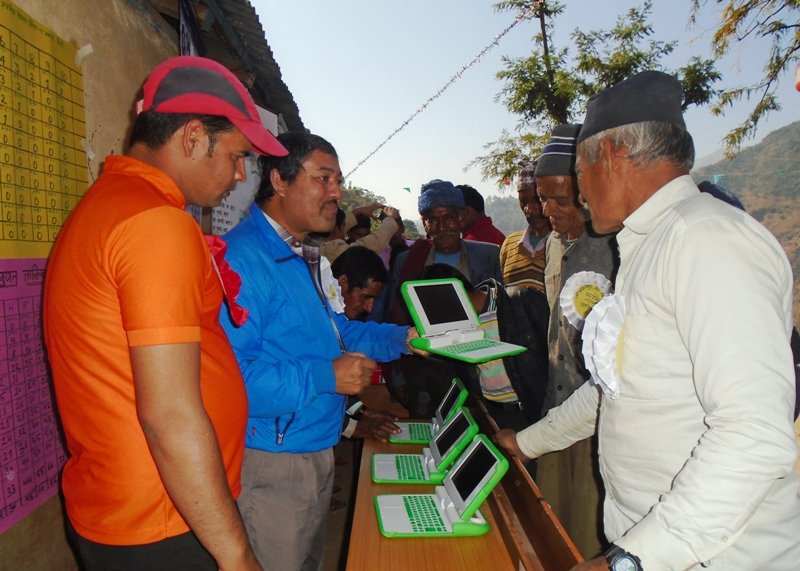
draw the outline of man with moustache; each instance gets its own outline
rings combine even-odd
[[[581,191],[592,211],[592,224],[598,232],[617,232],[621,260],[614,297],[604,302],[597,327],[608,332],[605,349],[617,359],[615,367],[597,371],[597,387],[586,384],[540,422],[515,435],[508,433],[497,435],[501,443],[516,454],[532,457],[563,448],[598,431],[600,462],[607,493],[604,505],[604,532],[613,545],[606,555],[577,566],[576,570],[706,569],[791,571],[797,569],[800,558],[800,478],[794,469],[798,449],[792,425],[794,382],[789,338],[792,325],[792,270],[783,250],[775,238],[748,214],[699,191],[689,174],[694,158],[694,145],[683,118],[683,88],[678,78],[656,71],[644,71],[590,98],[578,145],[577,170]],[[589,359],[603,359],[602,346],[589,343]]]
[[[418,279],[424,268],[434,263],[444,263],[455,267],[473,283],[478,283],[488,278],[501,279],[499,264],[499,249],[497,245],[466,240],[461,237],[462,220],[465,203],[462,192],[449,181],[435,179],[422,185],[418,202],[419,211],[427,237],[416,240],[409,250],[398,255],[390,277],[389,284],[384,293],[386,304],[384,320],[404,324],[410,323],[410,317],[400,295],[400,284],[412,279]]]
[[[506,286],[513,285],[533,289],[544,293],[545,246],[551,229],[548,218],[544,216],[537,192],[535,173],[536,161],[523,166],[519,171],[518,192],[519,205],[528,224],[525,230],[512,233],[507,236],[500,249],[500,263],[503,281]]]
[[[380,302],[386,304],[382,320],[404,325],[410,323],[411,319],[400,293],[400,286],[405,281],[419,279],[425,267],[438,263],[446,264],[456,268],[473,283],[479,283],[490,278],[500,281],[499,250],[498,245],[466,240],[461,238],[462,216],[465,203],[462,192],[449,181],[435,179],[422,185],[418,205],[424,228],[428,238],[415,241],[406,252],[399,254],[392,269],[389,284],[382,294]],[[389,388],[415,418],[431,417],[456,372],[452,364],[445,360],[427,359],[414,355],[402,359],[383,368]]]
[[[239,492],[247,407],[245,390],[233,352],[217,319],[224,294],[199,225],[183,209],[188,204],[213,208],[246,176],[245,159],[251,152],[285,156],[286,151],[263,126],[250,95],[238,79],[220,63],[200,57],[174,57],[155,67],[143,87],[142,111],[135,119],[126,156],[107,156],[101,176],[85,194],[60,231],[48,263],[44,297],[44,329],[58,407],[70,456],[62,473],[62,488],[68,518],[67,531],[84,569],[151,570],[195,569],[260,570],[234,501]]]
[[[576,139],[581,125],[559,125],[552,130],[551,137],[538,161],[535,172],[538,194],[543,210],[553,229],[546,246],[545,289],[550,309],[548,336],[549,359],[548,378],[542,415],[563,402],[589,378],[581,353],[581,321],[574,308],[562,302],[562,292],[568,283],[573,292],[590,282],[574,283],[587,277],[586,271],[601,276],[603,280],[612,281],[616,266],[613,236],[599,236],[592,230],[587,210],[580,205],[578,186],[574,168]],[[537,484],[581,552],[589,557],[599,553],[604,543],[600,521],[602,482],[595,465],[595,441],[588,437],[567,449],[538,458]]]
[[[224,237],[227,247],[226,260],[243,281],[236,302],[248,312],[247,320],[238,327],[224,310],[219,317],[232,345],[247,388],[249,407],[239,507],[252,545],[261,564],[272,570],[319,570],[322,564],[326,521],[333,484],[334,461],[333,447],[340,439],[346,396],[359,393],[369,381],[377,360],[390,361],[408,352],[413,329],[392,325],[351,321],[331,308],[323,291],[319,247],[308,237],[310,233],[331,231],[341,199],[342,175],[336,151],[327,140],[306,132],[289,132],[277,137],[289,154],[283,158],[269,157],[261,162],[262,179],[249,215]]]

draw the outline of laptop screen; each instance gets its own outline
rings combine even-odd
[[[455,469],[456,470],[452,477],[452,481],[460,497],[466,505],[469,503],[473,495],[483,483],[492,468],[497,461],[496,458],[488,448],[482,442],[474,448],[468,458]]]
[[[417,286],[416,291],[417,295],[423,309],[428,320],[431,325],[436,325],[444,323],[457,322],[468,320],[468,316],[458,296],[458,294],[451,283],[438,283],[424,286]]]
[[[436,418],[443,423],[447,418],[457,401],[460,390],[459,384],[453,381],[444,398],[442,400],[437,411],[438,414]],[[441,427],[440,423],[439,427]]]
[[[459,411],[451,422],[444,427],[434,438],[435,448],[439,455],[438,460],[446,456],[449,452],[462,438],[469,428],[469,422],[463,412]]]
[[[479,325],[478,317],[467,293],[460,281],[451,278],[447,279],[407,281],[402,284],[401,291],[416,326],[421,336],[428,337],[447,334],[453,332],[475,331]]]

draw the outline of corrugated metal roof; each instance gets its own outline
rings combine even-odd
[[[280,68],[274,58],[258,16],[249,0],[190,0],[198,16],[202,39],[206,49],[205,55],[226,65],[248,84],[256,103],[278,115],[288,130],[305,130],[298,108],[288,87],[282,79]],[[161,2],[161,14],[177,25],[177,0],[174,1],[175,11],[172,15],[165,12],[166,6]]]

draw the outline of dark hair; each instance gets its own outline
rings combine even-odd
[[[367,215],[359,214],[355,216],[356,220],[356,224],[352,228],[364,228],[371,231],[371,218]]]
[[[340,228],[341,228],[344,223],[345,223],[346,215],[345,211],[340,207],[337,210],[336,216],[335,227]]]
[[[458,269],[448,264],[440,263],[436,263],[424,268],[420,276],[420,279],[432,279],[455,278],[462,282],[466,291],[470,292],[474,290],[474,287],[468,279]]]
[[[456,185],[457,189],[461,190],[463,197],[464,197],[465,207],[472,207],[477,213],[483,214],[485,210],[484,200],[481,194],[474,188],[468,185]]]
[[[165,113],[146,111],[139,114],[134,121],[129,140],[129,146],[140,143],[153,150],[163,147],[176,131],[192,120],[197,119],[203,124],[209,139],[209,157],[213,154],[214,146],[219,135],[234,130],[234,125],[230,120],[221,116],[193,114]]]
[[[351,246],[336,258],[330,267],[335,279],[343,274],[347,277],[349,290],[356,287],[365,288],[370,280],[384,284],[388,282],[388,273],[380,257],[373,251],[361,246]]]
[[[320,151],[338,158],[335,148],[325,139],[317,135],[302,131],[293,131],[279,134],[276,139],[288,150],[288,155],[283,157],[265,156],[258,157],[261,174],[261,180],[255,198],[256,203],[261,204],[271,198],[275,193],[270,180],[270,174],[273,169],[277,169],[280,178],[289,183],[293,183],[300,171],[303,164],[314,151]]]

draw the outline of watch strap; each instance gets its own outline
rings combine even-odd
[[[622,559],[627,559],[635,564],[637,571],[643,571],[640,558],[628,552],[618,545],[612,544],[603,554],[608,564],[611,571],[615,571],[615,562],[616,562]]]

